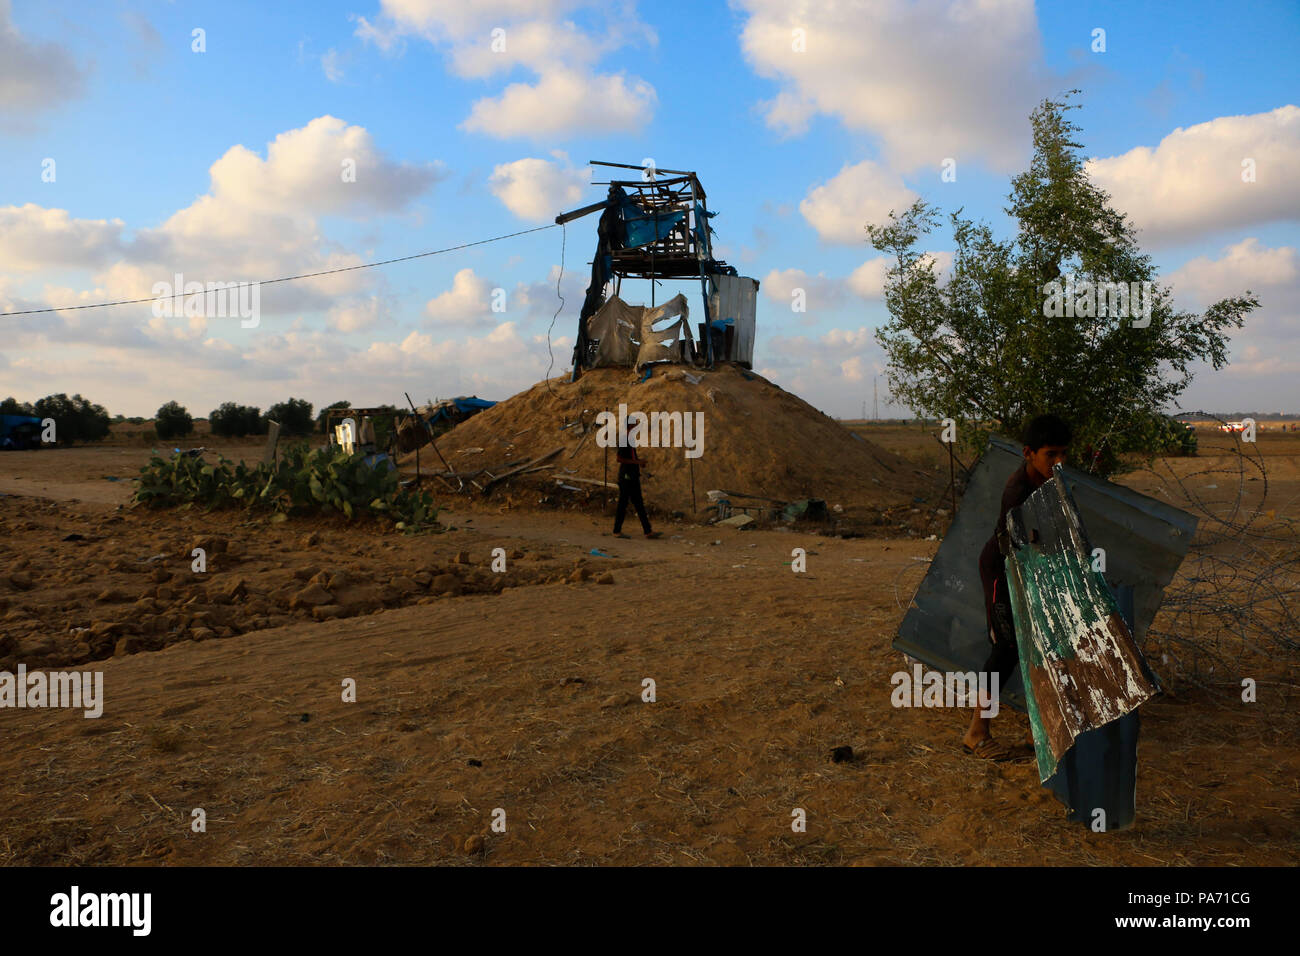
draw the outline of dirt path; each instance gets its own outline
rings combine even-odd
[[[28,573],[91,574],[54,604],[39,579],[30,592],[0,589],[10,608],[3,623],[33,622],[24,608],[40,602],[42,621],[102,606],[77,588],[144,581],[136,571],[111,571],[96,545],[59,540],[73,526],[134,561],[160,542],[224,532],[239,560],[216,574],[244,577],[249,593],[222,607],[235,628],[224,639],[180,640],[153,652],[116,654],[87,666],[104,672],[105,714],[89,721],[78,712],[0,709],[9,810],[0,826],[0,863],[330,864],[347,863],[533,863],[1286,865],[1300,860],[1300,723],[1271,686],[1249,707],[1199,695],[1162,698],[1145,707],[1136,828],[1119,834],[1093,834],[1062,820],[1062,807],[1038,785],[1033,764],[993,765],[960,754],[965,711],[894,709],[890,676],[905,664],[888,646],[901,617],[894,582],[906,600],[936,545],[918,540],[840,540],[798,532],[738,531],[665,522],[662,541],[612,539],[605,521],[586,516],[454,509],[444,535],[408,538],[340,525],[291,521],[275,529],[179,512],[123,518],[71,493],[56,502],[0,497],[7,546],[0,563],[25,562]],[[494,546],[513,554],[499,590],[399,596],[391,607],[320,622],[273,604],[279,581],[306,567],[367,577],[454,568],[463,550],[465,582],[486,578]],[[1000,732],[1014,739],[1029,733],[1023,716],[1007,714]],[[808,571],[797,575],[787,564],[795,546],[807,549]],[[832,764],[831,750],[851,745],[855,760]],[[195,808],[206,812],[207,833],[190,830]],[[807,813],[807,833],[790,830],[796,808]],[[506,833],[489,829],[496,808],[505,811]],[[341,700],[348,679],[356,681],[356,703]],[[566,584],[580,561],[594,574]],[[655,702],[642,700],[645,679],[654,680]],[[615,583],[594,582],[609,567]]]

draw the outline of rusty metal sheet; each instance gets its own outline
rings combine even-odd
[[[1058,763],[1082,733],[1099,729],[1129,713],[1160,692],[1157,681],[1147,665],[1103,575],[1094,568],[1093,549],[1060,467],[1053,476],[1005,519],[1012,549],[1006,564],[1027,707],[1034,738],[1041,781],[1046,781],[1056,773]]]
[[[977,555],[993,530],[1005,481],[1023,462],[1020,444],[995,436],[974,468],[956,514],[905,615],[892,647],[939,670],[967,672],[981,668],[990,650]],[[1129,613],[1133,632],[1140,643],[1161,602],[1163,593],[1189,549],[1197,521],[1192,515],[1166,503],[1067,466],[1060,470],[1094,545],[1106,550],[1105,578],[1120,599],[1133,601]],[[1019,674],[1014,674],[1001,694],[1002,702],[1022,711],[1025,707]]]

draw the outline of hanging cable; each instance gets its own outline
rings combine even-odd
[[[557,224],[552,223],[545,225],[504,235],[445,248],[381,261],[261,281],[257,285],[266,285],[312,278],[387,265],[432,256],[515,237],[552,228]],[[183,298],[188,294],[176,291],[172,296],[161,297],[157,296],[54,308],[43,308],[0,313],[0,316],[10,316],[69,311],[132,304],[139,304],[156,301],[161,298]],[[201,293],[188,293],[195,296]]]

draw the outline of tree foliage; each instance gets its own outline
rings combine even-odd
[[[313,428],[312,403],[291,397],[286,402],[276,403],[269,408],[266,414],[267,419],[279,422],[283,435],[305,436],[310,434]]]
[[[155,416],[155,430],[159,439],[166,440],[187,436],[194,431],[192,417],[185,408],[174,401],[170,401],[158,409]]]
[[[30,413],[43,418],[52,418],[55,422],[55,434],[59,445],[102,440],[109,435],[111,419],[105,408],[76,394],[70,398],[62,392],[37,400]]]
[[[894,397],[923,416],[956,419],[964,446],[982,449],[992,429],[1014,438],[1032,416],[1051,410],[1074,426],[1073,459],[1082,466],[1109,475],[1126,452],[1154,453],[1166,429],[1163,413],[1190,384],[1195,364],[1208,361],[1217,370],[1227,363],[1228,329],[1239,328],[1259,300],[1249,292],[1217,302],[1200,315],[1174,309],[1171,290],[1159,284],[1154,266],[1138,245],[1135,229],[1124,214],[1110,207],[1108,195],[1089,180],[1075,135],[1079,128],[1068,119],[1070,91],[1062,101],[1046,100],[1031,114],[1034,152],[1029,169],[1012,180],[1007,213],[1018,221],[1018,233],[1008,240],[997,239],[987,224],[962,217],[960,208],[950,216],[955,245],[953,275],[942,284],[935,259],[916,247],[939,223],[938,210],[921,199],[882,225],[867,225],[869,243],[895,259],[886,281],[886,303],[892,319],[876,333],[889,359],[888,380]],[[1134,319],[1111,314],[1046,318],[1045,299],[1071,278],[1083,309],[1085,291],[1099,283],[1151,283],[1150,326],[1139,328]]]
[[[212,434],[221,437],[239,437],[264,434],[266,430],[266,424],[257,407],[246,406],[231,402],[226,402],[209,414],[209,423]]]

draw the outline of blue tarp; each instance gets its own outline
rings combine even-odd
[[[436,422],[444,418],[453,418],[453,412],[469,415],[494,406],[497,402],[480,399],[476,397],[457,397],[438,405],[431,416],[427,420],[431,423]]]
[[[665,238],[686,215],[685,210],[676,210],[668,213],[648,214],[637,204],[629,200],[624,202],[622,211],[626,232],[626,248],[635,248]]]

